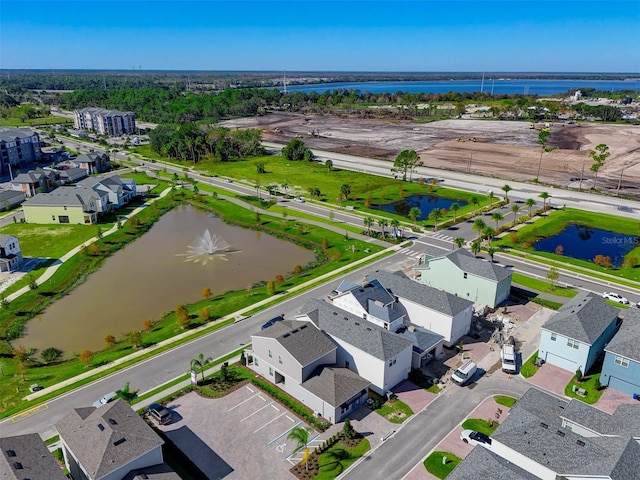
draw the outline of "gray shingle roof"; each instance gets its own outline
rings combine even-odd
[[[461,270],[483,278],[489,279],[498,282],[510,277],[513,273],[508,269],[483,259],[476,257],[466,249],[460,248],[452,251],[443,256],[435,258],[429,260],[429,263],[435,261],[445,258],[452,262]]]
[[[393,296],[389,294],[387,290],[381,285],[379,281],[374,279],[370,281],[350,290],[355,299],[356,299],[365,310],[368,308],[368,301],[370,300],[381,303],[383,306],[394,302],[395,300]]]
[[[401,297],[431,309],[453,317],[473,305],[473,302],[444,291],[417,282],[408,278],[404,274],[393,273],[385,271],[378,271],[365,277],[372,281],[377,280],[390,292],[394,295]]]
[[[352,282],[348,280],[343,280],[336,289],[337,292],[342,293],[350,290],[355,288],[359,286],[359,284]]]
[[[0,190],[0,203],[3,203],[5,201],[9,201],[14,199],[19,196],[23,198],[24,200],[24,193],[20,191],[14,190]]]
[[[269,338],[273,338],[285,348],[303,367],[311,363],[321,357],[333,351],[337,348],[326,335],[316,328],[310,322],[290,321],[279,321],[254,336],[260,336]]]
[[[17,138],[22,139],[31,137],[37,134],[27,128],[1,127],[0,128],[0,141],[13,142]]]
[[[29,434],[7,437],[0,437],[0,478],[7,479],[22,480],[27,478],[31,480],[63,480],[67,478],[58,464],[51,455],[38,433]]]
[[[614,413],[610,414],[575,399],[570,401],[568,405],[564,410],[561,417],[573,423],[584,426],[584,427],[602,435],[625,435],[640,438],[640,404],[620,404]]]
[[[94,478],[99,478],[130,463],[137,458],[159,447],[164,443],[145,421],[132,410],[125,401],[118,399],[97,409],[91,407],[75,409],[68,413],[61,421],[56,424],[56,428],[63,440],[88,473]]]
[[[396,332],[398,334],[411,341],[414,346],[414,352],[417,347],[418,353],[430,350],[445,338],[441,335],[419,326],[412,326],[409,328],[405,328]]]
[[[86,207],[92,198],[97,201],[99,196],[90,190],[70,186],[66,187],[62,186],[48,193],[39,193],[27,200],[23,205],[28,206],[79,206]]]
[[[332,305],[322,300],[314,299],[305,304],[300,312],[308,315],[318,328],[333,337],[340,339],[369,354],[379,359],[386,361],[394,358],[401,352],[413,345],[410,341]]]
[[[582,291],[564,305],[544,324],[543,328],[567,337],[589,344],[593,344],[617,317],[619,311],[605,302],[604,298],[591,292]]]
[[[618,480],[634,480],[640,468],[640,446],[629,436],[584,437],[562,426],[561,416],[568,409],[568,402],[531,387],[512,409],[509,415],[492,435],[493,440],[503,444],[561,475],[596,475],[609,476]]]
[[[634,309],[630,309],[626,311],[620,328],[616,334],[609,343],[605,349],[607,351],[640,363],[640,310]]]
[[[447,480],[476,480],[480,479],[495,480],[539,480],[539,477],[521,468],[496,454],[481,446],[476,446],[454,470],[447,476]]]
[[[96,163],[99,159],[103,159],[108,160],[107,154],[97,153],[87,153],[78,156],[74,159],[74,163]]]
[[[134,112],[124,111],[112,110],[99,107],[88,107],[76,110],[81,113],[89,113],[95,116],[97,115],[104,116],[115,116],[134,115]]]
[[[312,374],[302,385],[304,388],[334,407],[338,407],[362,391],[368,388],[371,382],[361,377],[347,368],[335,366],[320,366],[314,370]]]
[[[176,473],[165,463],[132,471],[127,474],[122,480],[181,480],[181,477]]]
[[[390,323],[395,321],[404,316],[404,313],[396,309],[391,306],[384,306],[380,304],[375,301],[370,299],[367,304],[366,311],[371,315],[379,319]]]
[[[21,173],[12,179],[12,183],[17,184],[25,184],[38,183],[42,176],[42,172],[37,172],[33,170],[25,173]]]

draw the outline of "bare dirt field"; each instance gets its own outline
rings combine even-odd
[[[532,128],[530,122],[475,120],[471,119],[449,120],[421,123],[340,117],[319,115],[271,114],[263,116],[246,118],[223,122],[230,128],[260,128],[264,130],[263,140],[284,143],[293,138],[299,137],[311,148],[385,159],[392,161],[399,152],[406,149],[417,150],[427,166],[524,181],[535,179],[540,168],[539,181],[578,189],[583,170],[583,189],[593,185],[593,173],[589,170],[592,162],[588,152],[601,142],[609,146],[611,155],[598,174],[598,188],[615,191],[622,177],[620,194],[640,197],[640,126],[624,125],[553,123],[547,146],[554,150],[542,154],[538,139],[541,123]]]

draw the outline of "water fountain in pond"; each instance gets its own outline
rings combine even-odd
[[[227,254],[240,253],[236,250],[233,250],[229,244],[215,234],[212,235],[209,230],[205,230],[204,234],[196,238],[195,244],[187,247],[187,254],[177,254],[185,257],[185,262],[201,263],[203,266],[217,258],[228,262]]]

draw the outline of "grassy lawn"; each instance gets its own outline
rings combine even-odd
[[[471,418],[464,421],[461,425],[463,429],[476,431],[487,435],[491,435],[495,431],[499,424],[493,420],[491,423],[488,420]]]
[[[399,400],[389,400],[383,404],[380,408],[376,410],[377,412],[391,422],[398,424],[402,423],[414,413],[408,405]]]
[[[462,459],[451,453],[440,451],[434,451],[425,459],[424,464],[427,471],[433,475],[441,479],[445,479],[451,472],[462,460]],[[445,456],[447,460],[447,463],[443,465],[443,459]]]
[[[539,368],[534,363],[538,355],[538,350],[522,365],[520,372],[523,377],[528,378],[534,376],[537,372]]]
[[[569,224],[577,224],[609,231],[626,236],[640,235],[639,225],[637,220],[574,209],[565,209],[551,212],[547,215],[521,228],[515,236],[511,234],[504,236],[491,245],[500,249],[513,249],[531,254],[563,264],[565,268],[569,265],[586,268],[597,273],[602,273],[630,280],[640,281],[640,269],[629,264],[619,268],[605,268],[597,265],[590,261],[576,259],[568,256],[534,250],[532,245],[540,239],[552,236],[560,232]],[[640,245],[624,256],[627,262],[632,258],[640,264]]]
[[[513,283],[529,288],[538,292],[541,292],[559,296],[572,298],[579,292],[574,289],[559,286],[553,287],[551,283],[546,281],[530,277],[514,272],[512,276]]]
[[[26,118],[23,120],[23,118],[11,116],[12,117],[0,118],[0,126],[17,127],[28,127],[58,124],[72,124],[73,120],[65,117],[51,116],[34,118],[30,119]]]
[[[565,395],[571,398],[577,399],[589,404],[595,404],[599,400],[605,389],[598,389],[599,385],[600,373],[596,373],[591,375],[586,376],[582,382],[578,382],[575,377],[569,382],[565,388]],[[572,390],[574,385],[578,388],[586,389],[587,395],[584,397],[579,395]]]
[[[361,457],[370,450],[370,443],[367,439],[363,439],[356,447],[352,448],[347,447],[339,443],[330,448],[328,451],[320,455],[319,460],[319,472],[314,478],[318,480],[328,480],[336,478],[353,464],[357,459]]]
[[[509,396],[501,395],[499,395],[494,397],[494,401],[498,404],[504,406],[508,408],[512,408],[515,404],[517,401],[517,399],[513,397]]]

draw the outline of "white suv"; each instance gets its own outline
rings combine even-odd
[[[602,296],[606,299],[623,304],[629,304],[629,300],[626,298],[616,293],[612,292],[604,292]]]

